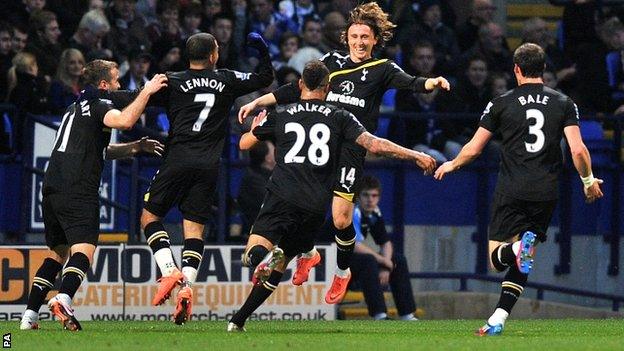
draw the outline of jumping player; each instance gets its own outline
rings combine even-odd
[[[169,86],[149,103],[165,106],[171,127],[166,143],[164,159],[144,198],[145,203],[141,218],[141,227],[162,274],[158,290],[152,301],[155,306],[164,303],[177,285],[183,284],[177,295],[177,305],[174,315],[175,324],[183,324],[191,316],[192,292],[191,286],[195,281],[203,253],[204,243],[203,239],[204,225],[210,217],[211,199],[215,189],[219,170],[219,159],[222,152],[227,130],[227,119],[235,99],[239,97],[270,85],[274,76],[266,43],[257,33],[251,33],[248,37],[248,45],[260,51],[259,73],[245,73],[224,69],[216,69],[219,53],[218,43],[212,35],[207,33],[198,33],[190,37],[185,44],[190,64],[189,69],[181,72],[168,73]],[[184,247],[182,255],[182,269],[178,269],[171,252],[169,236],[160,220],[177,204],[183,216]]]
[[[373,153],[414,162],[428,174],[435,168],[435,160],[428,155],[401,147],[385,139],[378,138],[367,132],[353,114],[325,101],[329,88],[329,71],[321,61],[311,61],[305,67],[299,85],[301,96],[298,102],[278,107],[275,112],[265,116],[264,112],[254,119],[251,131],[243,135],[240,141],[240,148],[244,150],[252,147],[261,140],[272,140],[276,147],[276,166],[267,186],[267,192],[259,214],[252,228],[242,263],[252,266],[257,266],[254,275],[256,283],[245,303],[228,324],[228,331],[244,331],[244,322],[276,288],[288,263],[298,254],[309,251],[314,247],[314,235],[323,223],[334,180],[334,175],[338,166],[338,152],[343,141],[353,142]]]
[[[392,30],[396,27],[375,1],[357,6],[352,10],[347,26],[342,35],[343,41],[348,48],[348,52],[331,51],[320,59],[330,71],[330,91],[327,97],[327,101],[345,109],[354,114],[367,130],[373,132],[377,129],[377,121],[382,97],[386,90],[393,88],[427,92],[439,88],[450,90],[449,82],[444,77],[430,78],[419,78],[406,74],[393,60],[373,58],[373,51],[383,46],[393,36]],[[337,249],[337,269],[332,285],[325,298],[327,303],[338,303],[343,299],[351,276],[349,268],[350,261],[355,244],[355,230],[352,223],[355,197],[362,174],[366,150],[360,146],[353,143],[346,143],[341,150],[332,205],[332,213]],[[267,94],[242,107],[239,113],[240,122],[258,107],[296,102],[300,95],[299,87],[295,83],[281,87],[272,93]],[[297,263],[297,270],[293,277],[293,284],[300,285],[307,280],[308,273],[312,267],[320,262],[320,255],[313,249],[299,256]]]
[[[505,322],[522,292],[532,268],[537,243],[546,241],[546,232],[556,205],[558,190],[558,179],[562,166],[561,138],[565,136],[571,152],[574,165],[581,178],[586,201],[590,203],[603,196],[600,187],[602,180],[593,177],[590,155],[582,140],[578,123],[578,110],[572,99],[543,85],[542,75],[545,67],[545,54],[542,48],[535,44],[528,43],[520,46],[514,53],[514,73],[517,79],[518,87],[496,98],[487,105],[481,118],[480,126],[470,142],[466,144],[456,158],[443,164],[435,173],[435,178],[441,180],[447,174],[457,170],[473,161],[481,152],[494,133],[499,131],[502,136],[501,167],[492,204],[489,230],[489,250],[491,266],[498,272],[507,272],[502,283],[502,291],[496,309],[484,326],[477,331],[478,335],[497,335],[502,333]]]
[[[111,129],[131,129],[141,115],[151,95],[166,85],[166,76],[159,74],[147,82],[134,101],[121,111],[115,108],[111,101],[109,93],[119,88],[119,73],[116,63],[102,60],[94,60],[86,65],[83,78],[86,88],[78,100],[67,108],[56,136],[42,188],[43,197],[42,202],[46,243],[50,251],[33,279],[27,307],[20,324],[20,329],[38,329],[38,312],[48,292],[52,289],[56,277],[66,263],[62,273],[62,282],[58,294],[49,300],[48,307],[66,329],[74,331],[82,329],[73,312],[72,300],[91,265],[99,234],[99,188],[104,160],[103,155],[108,159],[129,157],[141,151],[162,154],[162,145],[155,141],[144,139],[138,142],[123,144],[110,144]]]

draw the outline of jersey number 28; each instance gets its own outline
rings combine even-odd
[[[539,152],[543,148],[545,141],[545,136],[542,130],[544,123],[544,117],[543,113],[539,110],[535,109],[530,109],[526,111],[526,119],[534,119],[535,123],[529,126],[529,134],[534,135],[536,138],[535,142],[531,143],[525,142],[525,147],[528,152],[533,153]]]
[[[307,157],[312,164],[318,166],[323,166],[328,162],[330,155],[329,147],[327,144],[330,139],[330,130],[328,126],[321,123],[317,123],[310,128],[309,137],[311,144],[308,150]],[[301,124],[293,122],[285,123],[285,133],[289,133],[294,132],[296,135],[295,143],[285,156],[283,161],[286,163],[304,163],[306,158],[305,156],[298,156],[305,143],[306,133],[304,128]]]

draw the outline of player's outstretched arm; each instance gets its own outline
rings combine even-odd
[[[253,130],[260,124],[264,121],[267,115],[267,111],[263,109],[254,119],[250,131],[243,134],[239,142],[239,146],[240,150],[248,150],[257,144],[260,140],[253,134]]]
[[[482,127],[479,127],[472,139],[464,146],[456,158],[446,162],[435,171],[434,178],[441,181],[447,173],[453,172],[470,163],[480,155],[485,146],[492,136],[492,132]]]
[[[356,140],[356,143],[373,153],[396,159],[410,160],[416,163],[416,165],[423,169],[425,174],[431,174],[436,167],[436,163],[435,159],[425,153],[412,150],[402,147],[386,139],[377,137],[367,132],[363,132]]]
[[[164,151],[164,145],[158,141],[144,137],[139,140],[127,143],[111,144],[106,148],[105,159],[110,160],[132,157],[141,152],[161,156]]]
[[[157,92],[162,88],[167,86],[167,77],[163,74],[156,74],[151,80],[146,83],[144,87],[139,93],[133,102],[129,104],[126,108],[121,111],[115,109],[108,111],[104,117],[103,121],[105,125],[111,128],[126,130],[132,128],[144,110],[151,96]]]
[[[238,113],[238,121],[242,124],[249,114],[251,114],[256,108],[261,107],[266,107],[275,105],[277,101],[273,93],[268,93],[264,95],[257,98],[251,102],[246,104],[241,107]]]
[[[571,152],[574,165],[580,176],[584,186],[584,191],[586,202],[591,203],[604,196],[599,185],[603,183],[602,179],[594,178],[591,167],[591,157],[589,152],[582,140],[580,132],[580,128],[576,125],[572,125],[564,128],[564,132]]]

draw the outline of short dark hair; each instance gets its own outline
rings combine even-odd
[[[260,167],[269,151],[269,147],[267,142],[259,142],[253,147],[249,150],[250,166],[256,168]]]
[[[321,87],[326,86],[329,82],[329,71],[323,62],[318,60],[314,60],[307,63],[304,67],[302,75],[302,79],[305,86],[310,90],[315,90]]]
[[[194,16],[192,15],[201,17],[203,13],[203,7],[200,3],[192,2],[181,8],[181,14],[180,18],[183,18],[189,15]]]
[[[362,177],[362,185],[360,191],[361,192],[367,190],[379,190],[381,193],[381,184],[378,178],[375,177],[370,175],[365,175],[367,176]]]
[[[216,40],[212,34],[206,33],[198,33],[189,37],[186,43],[186,48],[187,54],[189,61],[206,61],[216,48]]]
[[[97,87],[100,81],[103,80],[110,82],[112,79],[111,70],[118,67],[117,63],[100,59],[96,59],[86,64],[83,73],[82,79],[84,84],[92,86]]]
[[[29,25],[34,33],[38,34],[37,32],[41,31],[41,32],[45,31],[47,25],[53,21],[57,20],[56,14],[50,11],[44,10],[37,10],[30,15],[29,21]]]
[[[545,52],[539,45],[531,43],[525,43],[516,49],[513,56],[513,61],[520,69],[524,77],[531,78],[535,78],[542,77],[545,67]]]
[[[1,21],[3,22],[0,22],[0,32],[6,32],[10,35],[8,36],[13,36],[13,29],[11,25],[9,23],[5,22]]]
[[[216,21],[221,20],[227,20],[231,22],[232,24],[235,22],[233,17],[229,14],[225,12],[219,12],[212,17],[211,24],[213,26],[215,25]]]
[[[309,15],[305,17],[303,23],[301,32],[305,31],[306,28],[308,23],[312,22],[317,23],[320,25],[322,25],[322,21],[321,20],[318,16],[313,14],[314,15]]]
[[[162,0],[157,2],[156,11],[157,15],[162,15],[165,11],[170,10],[174,10],[178,11],[180,10],[180,6],[178,0]]]

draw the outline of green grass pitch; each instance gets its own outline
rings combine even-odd
[[[20,331],[17,322],[0,322],[1,334],[11,333],[12,349],[19,350],[222,350],[302,350],[311,351],[342,350],[498,350],[548,350],[624,350],[624,320],[509,320],[503,335],[498,337],[476,337],[472,333],[483,321],[450,320],[412,322],[390,321],[315,321],[293,322],[272,321],[248,322],[246,333],[225,333],[226,322],[191,322],[182,327],[166,322],[82,322],[83,331],[74,333],[62,330],[57,322],[43,322],[40,330]]]

